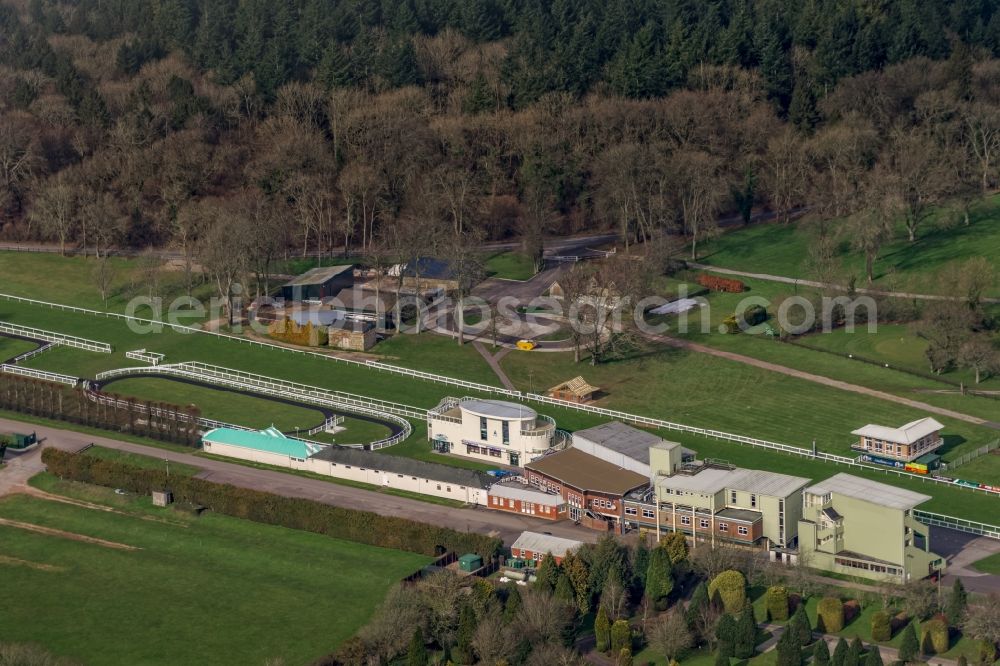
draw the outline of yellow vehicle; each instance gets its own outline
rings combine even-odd
[[[524,351],[530,351],[534,349],[537,345],[534,341],[523,339],[516,343],[517,348]]]

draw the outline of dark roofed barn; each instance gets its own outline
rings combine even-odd
[[[339,265],[335,266],[315,268],[301,275],[281,287],[281,297],[288,301],[320,300],[337,295],[342,290],[354,286],[353,265]]]

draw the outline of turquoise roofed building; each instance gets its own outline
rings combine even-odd
[[[260,431],[229,428],[216,428],[205,433],[202,438],[203,449],[207,452],[258,462],[283,466],[297,467],[325,447],[287,436],[273,426]]]

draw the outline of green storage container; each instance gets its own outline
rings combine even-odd
[[[463,555],[458,559],[459,567],[462,571],[471,572],[480,569],[483,565],[483,561],[482,557],[476,554],[470,554],[472,553]]]

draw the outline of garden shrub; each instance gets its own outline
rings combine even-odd
[[[273,322],[268,327],[268,333],[270,337],[292,344],[303,346],[319,346],[328,344],[329,332],[326,326],[314,326],[311,322],[301,325],[290,319],[285,319]]]
[[[766,595],[766,606],[768,619],[774,621],[786,621],[789,616],[789,596],[786,588],[782,586],[773,586],[768,588]]]
[[[876,642],[888,642],[892,637],[892,631],[889,613],[883,610],[879,610],[872,615],[871,624],[871,630],[872,640]]]
[[[843,604],[839,598],[831,597],[824,597],[819,602],[817,608],[817,630],[824,633],[836,633],[842,630],[844,626],[844,611]]]
[[[852,599],[843,603],[844,621],[845,626],[851,623],[854,619],[860,615],[861,611],[860,603],[856,600]]]
[[[733,293],[740,293],[746,290],[746,286],[742,281],[734,279],[705,274],[701,274],[696,279],[697,283],[713,291],[717,291]]]
[[[921,635],[920,645],[926,654],[929,647],[936,654],[941,654],[948,651],[949,647],[949,630],[948,625],[945,619],[939,616],[936,616],[922,623],[920,627]]]
[[[746,602],[746,580],[741,572],[734,570],[728,570],[720,573],[711,581],[708,587],[709,598],[714,600],[717,593],[722,602],[724,610],[728,613],[737,613],[741,611]]]

